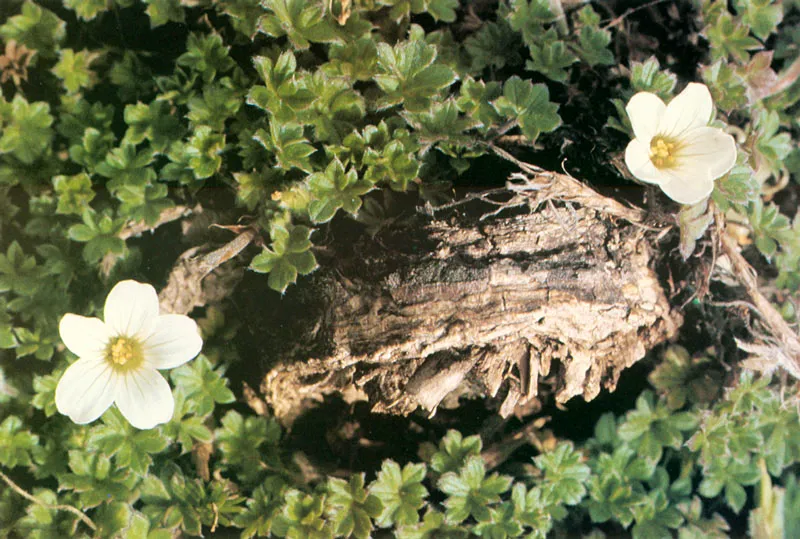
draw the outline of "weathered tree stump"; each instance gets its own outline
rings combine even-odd
[[[265,372],[260,391],[278,418],[287,423],[325,395],[336,393],[368,399],[374,411],[406,415],[421,406],[432,412],[446,399],[465,395],[492,397],[505,417],[547,391],[560,403],[580,394],[589,401],[604,387],[613,391],[621,372],[675,333],[683,319],[670,305],[653,269],[652,231],[641,225],[642,213],[601,196],[568,176],[539,173],[519,178],[508,190],[493,192],[444,209],[419,213],[405,225],[394,224],[373,238],[365,234],[358,240],[334,237],[320,252],[321,269],[294,287],[282,300],[263,305],[261,318],[249,324],[259,328]],[[247,289],[238,295],[259,302]]]

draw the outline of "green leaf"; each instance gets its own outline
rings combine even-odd
[[[124,226],[123,221],[113,219],[109,214],[105,213],[99,216],[90,210],[85,210],[82,215],[83,223],[72,225],[68,230],[68,236],[71,240],[88,244],[83,249],[84,259],[91,264],[98,261],[108,253],[121,254],[125,251],[125,242],[117,236]]]
[[[495,69],[501,69],[507,66],[518,66],[522,64],[523,58],[520,52],[522,45],[519,35],[513,31],[505,19],[500,19],[496,22],[492,21],[485,21],[478,30],[467,38],[464,42],[464,47],[471,57],[471,71],[477,74],[489,67]]]
[[[146,12],[150,19],[150,25],[152,29],[170,22],[185,23],[185,14],[182,6],[180,0],[142,0],[147,6]]]
[[[566,69],[579,59],[568,49],[564,41],[559,40],[555,29],[551,28],[545,34],[538,44],[529,44],[530,55],[531,57],[526,63],[526,69],[539,72],[555,82],[566,82],[568,77],[568,73]]]
[[[583,26],[578,36],[578,42],[575,49],[578,55],[583,60],[590,66],[603,65],[612,65],[616,62],[614,54],[607,48],[611,41],[611,35],[609,31],[593,26]]]
[[[511,11],[508,17],[510,25],[513,30],[521,33],[526,44],[530,47],[545,40],[549,39],[549,36],[545,37],[545,25],[552,22],[556,19],[556,15],[552,10],[549,0],[512,0],[510,3]]]
[[[227,404],[235,401],[235,397],[232,391],[227,387],[228,379],[224,377],[224,367],[214,370],[211,364],[205,356],[201,354],[194,360],[170,372],[170,376],[174,384],[184,390],[186,398],[193,402],[193,411],[200,416],[208,416],[214,409],[215,404]]]
[[[41,376],[35,376],[33,380],[33,387],[35,395],[31,402],[35,408],[43,411],[46,417],[52,417],[57,410],[55,403],[55,390],[62,373],[63,372],[57,372],[52,374]]]
[[[710,498],[718,495],[724,489],[724,499],[728,506],[736,513],[740,512],[747,501],[747,494],[743,487],[755,484],[759,478],[759,470],[749,462],[744,463],[734,462],[725,465],[713,463],[709,469],[704,472],[703,479],[698,487],[698,491],[702,496]]]
[[[37,266],[35,256],[26,256],[18,242],[14,239],[9,246],[5,254],[0,253],[0,292],[12,291],[19,295],[26,296],[32,296],[39,287],[38,281],[43,277],[42,267]]]
[[[293,226],[287,227],[274,223],[270,231],[273,241],[271,248],[266,248],[251,261],[250,269],[260,273],[270,273],[268,283],[273,290],[284,293],[289,284],[296,282],[297,274],[304,275],[311,273],[318,267],[314,255],[310,250],[311,246],[310,237],[312,230],[304,226]]]
[[[543,539],[553,526],[553,519],[550,511],[551,505],[544,498],[540,488],[535,487],[527,491],[524,485],[517,483],[513,485],[511,498],[513,506],[513,513],[515,517],[520,523],[533,529],[534,537],[540,537]]]
[[[258,22],[260,16],[263,12],[260,0],[219,0],[214,4],[218,12],[227,15],[234,29],[252,41],[257,30]]]
[[[622,440],[630,443],[637,451],[640,456],[651,461],[659,461],[664,447],[679,448],[684,441],[682,432],[693,430],[697,424],[697,419],[691,413],[679,413],[673,414],[663,401],[655,402],[654,396],[651,391],[646,391],[637,398],[636,409],[627,413],[625,420],[618,428],[618,434]]]
[[[541,488],[545,499],[557,504],[575,505],[579,503],[586,494],[585,484],[590,475],[591,471],[589,467],[583,463],[583,455],[574,449],[571,443],[559,443],[553,450],[536,457],[534,461],[537,467],[544,472]]]
[[[131,426],[116,408],[113,408],[103,415],[103,424],[92,427],[88,440],[89,447],[99,449],[107,457],[114,457],[116,465],[122,468],[128,468],[136,474],[142,476],[146,475],[152,462],[152,455],[162,452],[167,448],[168,442],[167,438],[162,435],[159,429],[139,430]]]
[[[256,480],[266,464],[275,467],[282,467],[277,446],[281,436],[281,428],[274,420],[263,417],[253,416],[245,418],[236,411],[229,410],[221,420],[221,427],[215,431],[215,436],[219,449],[222,454],[222,464],[234,467],[239,470],[239,475],[243,481],[248,482]]]
[[[7,468],[14,468],[18,466],[30,466],[32,463],[31,456],[31,452],[38,443],[39,437],[23,427],[23,421],[17,416],[9,415],[0,425],[0,464]]]
[[[297,115],[302,123],[314,126],[314,135],[317,141],[339,143],[355,129],[363,124],[363,119],[366,113],[364,99],[359,92],[353,89],[352,82],[337,78],[332,78],[319,71],[306,78],[307,87],[316,97],[311,106]]]
[[[702,69],[702,76],[709,89],[716,107],[724,111],[731,111],[743,108],[748,104],[746,80],[737,72],[734,65],[720,59],[713,64]]]
[[[658,391],[670,409],[677,410],[683,407],[687,402],[702,404],[708,404],[716,398],[721,388],[721,373],[711,367],[711,359],[704,354],[696,354],[692,357],[685,348],[673,344],[665,350],[662,356],[662,360],[648,377],[649,381]]]
[[[431,0],[428,2],[424,2],[425,6],[424,12],[428,13],[433,17],[436,22],[441,21],[447,23],[452,23],[456,21],[456,10],[459,6],[459,0]]]
[[[89,204],[95,196],[90,177],[85,173],[81,173],[73,176],[56,176],[52,179],[55,190],[58,195],[58,202],[57,213],[62,214],[74,214],[81,215],[85,210],[89,209]]]
[[[757,164],[756,168],[762,178],[766,170],[773,175],[779,176],[784,167],[784,161],[795,146],[789,133],[785,132],[779,133],[780,125],[780,119],[778,113],[774,111],[767,112],[762,110],[758,114],[754,114],[755,118],[756,141],[754,155]]]
[[[369,494],[364,487],[364,473],[352,475],[349,482],[336,478],[328,478],[327,488],[329,496],[326,501],[328,516],[334,528],[334,532],[337,536],[352,537],[363,539],[371,537],[371,532],[373,528],[372,519],[377,517],[382,513],[383,507],[380,499],[373,494]]]
[[[112,466],[109,457],[98,453],[91,453],[84,450],[71,450],[69,454],[69,466],[70,472],[59,477],[60,490],[72,490],[78,493],[81,506],[85,510],[111,501],[132,502],[137,496],[134,487],[138,481],[137,477],[127,468],[120,468]]]
[[[471,456],[466,461],[459,473],[449,472],[443,475],[437,483],[437,487],[449,497],[444,502],[448,519],[453,522],[461,522],[471,516],[480,521],[490,520],[489,506],[500,501],[500,495],[509,490],[512,478],[496,474],[486,477],[485,466],[483,460],[480,456]]]
[[[54,119],[50,114],[49,104],[42,102],[29,103],[21,94],[16,94],[11,103],[10,114],[0,136],[0,153],[10,153],[25,164],[31,164],[44,154],[49,147],[53,136],[52,124]]]
[[[758,198],[760,189],[759,183],[750,167],[737,165],[725,176],[716,181],[715,185],[715,189],[712,195],[714,202],[724,211],[730,209],[734,204],[742,206],[746,206],[749,202],[754,201]]]
[[[110,537],[120,534],[127,529],[133,515],[133,510],[129,504],[117,502],[102,505],[93,516],[93,520],[97,527],[97,532],[99,536]]]
[[[437,145],[438,149],[449,155],[454,154],[453,149],[466,148],[474,142],[474,137],[464,133],[478,125],[477,121],[467,115],[462,115],[455,100],[451,98],[443,102],[432,103],[430,110],[422,113],[407,113],[404,118],[414,129],[423,148],[423,153],[431,145]],[[399,141],[395,141],[389,145],[394,145],[402,154],[404,149],[403,144]]]
[[[147,149],[137,152],[134,144],[123,141],[120,147],[112,149],[108,154],[104,162],[99,164],[96,168],[97,173],[110,179],[107,185],[110,190],[116,195],[127,190],[142,189],[151,183],[156,178],[156,174],[151,165],[154,158],[152,150]]]
[[[766,40],[772,34],[777,32],[778,26],[783,19],[783,7],[782,3],[771,0],[737,0],[735,3],[738,13],[743,10],[742,16],[742,20],[749,28],[752,33],[761,40]]]
[[[531,142],[535,141],[541,132],[551,132],[561,125],[561,119],[557,112],[559,106],[549,101],[549,91],[544,84],[533,85],[530,81],[524,81],[516,76],[512,76],[504,83],[502,96],[496,99],[492,104],[499,114],[507,118],[517,120],[523,133]]]
[[[127,105],[124,110],[124,119],[128,127],[123,142],[137,145],[145,140],[149,141],[154,151],[162,154],[174,140],[178,140],[183,136],[184,130],[179,121],[171,111],[169,103],[157,100],[148,104],[138,103],[134,105]]]
[[[247,508],[235,519],[234,523],[237,527],[242,528],[242,539],[248,539],[255,536],[269,536],[272,531],[273,525],[282,507],[287,486],[283,479],[278,476],[273,476],[268,478],[253,491],[251,498],[247,500]]]
[[[36,359],[43,360],[49,360],[52,356],[57,340],[54,335],[45,334],[38,328],[32,331],[26,328],[20,327],[14,329],[14,333],[17,341],[15,352],[17,358],[33,355]],[[9,306],[13,308],[15,301]]]
[[[241,97],[236,91],[219,84],[210,84],[203,88],[202,97],[196,96],[189,99],[188,104],[189,109],[188,118],[195,126],[206,125],[219,132],[224,130],[226,121],[234,116],[238,111],[241,105]]]
[[[321,66],[321,70],[332,77],[341,77],[354,81],[370,81],[377,71],[377,49],[375,41],[372,37],[365,36],[357,40],[331,44],[328,53],[329,61]]]
[[[482,444],[480,437],[475,435],[463,438],[460,432],[450,429],[446,434],[439,442],[439,450],[431,456],[431,468],[440,474],[451,472],[456,472],[462,468],[468,458],[474,456],[479,456],[481,452]]]
[[[252,86],[247,97],[247,103],[258,107],[269,112],[279,121],[290,121],[295,119],[297,112],[306,109],[316,98],[313,93],[300,83],[296,74],[296,59],[292,51],[285,51],[274,61],[267,57],[256,56],[253,60],[261,79],[265,82],[265,86]]]
[[[425,499],[428,495],[428,491],[422,483],[426,476],[426,468],[425,464],[408,463],[401,469],[397,463],[391,460],[384,460],[381,469],[376,479],[369,487],[369,492],[378,498],[382,505],[382,509],[376,520],[376,524],[381,527],[395,526],[399,527],[414,524],[419,521],[419,509],[425,505]]]
[[[489,519],[478,523],[473,529],[473,533],[479,536],[486,537],[519,537],[523,532],[524,528],[518,521],[512,503],[505,502],[496,507],[489,509]]]
[[[52,69],[53,74],[63,82],[68,94],[76,93],[82,89],[87,89],[93,87],[97,80],[96,74],[90,67],[92,63],[100,57],[100,53],[85,51],[81,51],[76,53],[71,49],[59,49],[59,60]]]
[[[324,506],[324,496],[306,494],[294,489],[290,489],[285,496],[285,504],[282,512],[276,519],[273,525],[273,533],[280,537],[319,539],[331,539],[333,535],[332,525],[323,518]]]
[[[172,535],[168,530],[161,528],[151,529],[151,523],[142,513],[135,511],[131,513],[127,528],[124,529],[125,537],[129,539],[171,539]]]
[[[258,21],[258,30],[266,35],[277,38],[286,35],[295,49],[307,49],[311,43],[329,43],[338,40],[338,32],[325,12],[322,6],[307,2],[303,0],[262,0],[261,4],[265,11]]]
[[[221,36],[213,32],[202,34],[192,32],[187,38],[186,51],[176,61],[177,65],[187,67],[202,77],[203,81],[207,83],[215,79],[218,75],[223,74],[233,69],[235,63],[228,53],[230,48],[224,45]]]
[[[379,101],[379,107],[386,108],[402,103],[405,109],[412,112],[421,112],[428,108],[432,98],[439,95],[441,91],[453,84],[457,78],[455,72],[448,66],[436,63],[437,50],[435,46],[427,44],[423,41],[417,39],[396,44],[393,48],[385,43],[378,44],[378,64],[380,73],[373,78],[385,95]]]
[[[58,46],[66,36],[66,24],[51,11],[41,7],[30,0],[26,0],[22,5],[22,13],[9,18],[0,28],[0,36],[6,42],[13,40],[29,49],[33,50],[43,57],[48,59],[55,57]]]
[[[755,244],[764,256],[769,260],[777,253],[779,241],[787,237],[791,229],[789,221],[787,217],[780,213],[779,208],[774,204],[764,205],[761,198],[759,196],[747,206],[747,214],[755,239]]]
[[[218,172],[222,164],[222,154],[225,149],[225,135],[214,132],[210,126],[202,126],[195,129],[193,134],[188,143],[184,149],[185,154],[188,159],[188,164],[194,174],[195,178],[200,180],[209,178]]]
[[[293,123],[279,123],[271,120],[269,134],[263,129],[258,129],[253,138],[257,141],[275,156],[279,168],[285,171],[295,168],[310,173],[313,169],[309,158],[316,150],[304,136],[304,131],[301,125]]]
[[[453,524],[448,521],[444,514],[430,508],[426,513],[423,521],[413,526],[404,526],[397,529],[397,535],[398,539],[466,539],[470,536],[466,527],[458,524]],[[544,539],[544,537],[531,536],[537,539]]]
[[[343,209],[352,215],[356,214],[361,205],[361,196],[373,189],[373,184],[367,181],[359,179],[357,171],[352,168],[346,172],[343,165],[338,159],[334,159],[327,167],[325,171],[312,174],[307,178],[308,187],[314,198],[310,202],[308,208],[309,218],[315,223],[323,223],[331,220],[338,209]]]
[[[659,96],[662,100],[666,100],[672,97],[677,80],[677,76],[668,71],[661,70],[659,61],[655,56],[651,56],[644,62],[633,62],[631,66],[631,86],[634,92],[639,92],[644,91],[653,93]]]
[[[165,465],[159,477],[151,474],[144,478],[141,484],[141,499],[144,504],[141,510],[152,522],[158,522],[165,527],[171,529],[179,528],[188,534],[195,536],[201,535],[203,526],[230,526],[237,515],[242,511],[241,504],[244,500],[231,490],[230,484],[214,480],[206,484],[199,479],[190,480],[186,478],[180,468],[172,462]]]
[[[173,393],[175,401],[175,409],[172,420],[161,427],[162,432],[169,438],[178,442],[181,446],[181,453],[185,454],[192,450],[197,443],[207,444],[213,442],[213,434],[204,423],[204,418],[195,414],[193,407],[196,403],[187,401],[182,388],[176,388]]]
[[[77,16],[85,21],[94,20],[98,15],[107,11],[110,7],[107,0],[64,0],[64,6],[75,11]]]
[[[150,95],[155,87],[153,76],[149,68],[133,51],[125,50],[123,53],[122,59],[114,63],[109,72],[109,77],[112,83],[116,86],[121,99],[125,102],[135,101],[143,96]]]
[[[735,21],[731,15],[723,12],[712,25],[708,26],[703,30],[709,42],[713,60],[726,59],[731,57],[741,63],[746,63],[749,58],[749,51],[762,48],[760,42],[749,35],[749,30],[747,26]]]
[[[684,502],[678,506],[686,522],[679,530],[678,539],[726,539],[731,536],[729,535],[730,527],[726,521],[717,513],[713,513],[710,518],[704,518],[702,503],[699,497],[695,496],[690,502]]]

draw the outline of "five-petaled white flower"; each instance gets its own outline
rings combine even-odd
[[[195,322],[187,316],[171,314],[159,315],[158,297],[152,286],[129,280],[117,283],[107,297],[104,308],[104,321],[68,313],[61,319],[59,329],[61,337],[67,348],[80,358],[68,367],[57,385],[55,396],[57,409],[78,424],[85,424],[98,419],[114,402],[126,419],[136,428],[148,429],[171,420],[175,408],[170,386],[157,369],[174,368],[194,358],[202,349],[202,340]]]
[[[635,137],[626,147],[625,162],[632,174],[641,181],[658,185],[667,196],[679,203],[689,205],[698,203],[710,195],[713,190],[715,180],[730,171],[736,160],[736,146],[733,137],[720,129],[707,126],[713,114],[713,102],[708,88],[703,84],[691,83],[667,105],[657,96],[648,92],[639,92],[631,98],[626,107],[633,129]]]

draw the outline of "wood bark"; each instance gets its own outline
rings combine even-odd
[[[263,360],[262,395],[277,417],[288,424],[312,403],[331,393],[368,400],[376,412],[407,414],[421,407],[433,413],[438,406],[453,404],[460,397],[489,397],[505,417],[547,395],[562,403],[578,395],[590,401],[604,388],[613,390],[622,371],[676,333],[682,318],[670,305],[654,270],[653,232],[641,225],[642,213],[601,196],[568,176],[540,173],[518,178],[508,190],[482,195],[437,211],[421,212],[403,224],[395,223],[373,238],[364,234],[355,242],[351,235],[332,233],[320,253],[321,269],[295,287],[281,300],[265,306],[249,276],[238,294],[248,313],[261,304],[260,314],[249,326],[259,328],[259,354]]]

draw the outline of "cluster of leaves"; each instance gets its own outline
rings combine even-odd
[[[794,464],[800,460],[800,435],[797,402],[783,400],[766,379],[744,373],[734,387],[723,392],[720,377],[709,377],[710,358],[672,346],[650,378],[656,388],[640,395],[634,409],[619,417],[607,412],[597,421],[593,436],[581,444],[553,440],[516,478],[486,469],[481,438],[450,431],[434,446],[421,450],[425,462],[400,463],[386,459],[371,482],[363,472],[344,478],[330,477],[310,486],[281,449],[282,429],[272,419],[227,410],[214,431],[206,426],[216,407],[234,400],[221,372],[204,355],[171,374],[177,389],[177,414],[170,423],[149,431],[136,431],[112,408],[96,426],[67,426],[66,419],[55,420],[41,436],[31,432],[17,415],[7,416],[0,426],[0,465],[10,470],[25,468],[36,478],[56,478],[59,490],[37,489],[34,495],[46,505],[69,504],[84,509],[102,536],[169,537],[177,531],[193,536],[219,526],[241,529],[241,537],[269,536],[297,538],[369,537],[384,529],[401,538],[456,537],[546,537],[551,529],[577,525],[615,534],[626,528],[634,538],[671,537],[728,537],[729,524],[718,511],[720,502],[736,515],[748,504],[757,506],[750,516],[751,535],[769,537],[778,529],[795,529],[800,523],[791,508],[799,498]],[[89,529],[73,514],[35,503],[24,508],[7,499],[0,505],[5,532],[37,537],[85,534]],[[34,406],[47,416],[53,416],[54,376],[37,377]],[[759,485],[757,498],[749,487]]]
[[[264,262],[284,248],[279,230],[304,229],[330,220],[341,210],[355,216],[367,191],[385,187],[402,191],[456,179],[495,137],[517,128],[529,145],[561,124],[557,104],[550,101],[549,86],[520,79],[496,80],[489,68],[500,67],[508,51],[492,38],[504,33],[528,47],[532,56],[526,66],[558,84],[566,81],[571,68],[610,65],[610,31],[599,28],[599,17],[589,5],[566,19],[541,0],[500,8],[496,22],[488,22],[460,46],[447,25],[427,33],[411,19],[422,12],[445,24],[456,21],[456,1],[369,3],[336,14],[298,0],[273,1],[240,0],[204,4],[213,26],[189,25],[183,50],[172,56],[172,72],[149,54],[78,39],[87,32],[66,32],[66,23],[91,28],[109,24],[111,16],[140,24],[148,20],[153,37],[169,23],[187,23],[185,5],[175,0],[65,0],[63,9],[53,11],[31,0],[25,0],[0,28],[0,38],[33,51],[33,66],[63,97],[46,100],[26,97],[26,83],[15,84],[0,102],[0,201],[11,206],[10,188],[21,184],[32,197],[45,197],[57,210],[40,223],[40,229],[81,244],[85,262],[105,269],[136,256],[126,245],[123,228],[132,221],[155,225],[164,211],[191,198],[203,185],[230,188],[254,218],[252,225],[272,240],[250,269],[270,274],[269,285],[281,292],[300,275],[316,268],[311,240],[296,254],[301,264]],[[382,33],[374,20],[383,20],[398,31]],[[63,245],[62,256],[70,256],[73,245]]]
[[[728,525],[714,509],[721,504],[739,514],[750,502],[752,530],[799,529],[800,488],[792,469],[800,459],[796,406],[780,399],[766,381],[745,377],[719,400],[713,397],[721,376],[708,375],[711,359],[672,348],[651,378],[658,393],[645,392],[629,414],[600,418],[593,437],[579,446],[562,440],[537,457],[517,479],[486,468],[480,438],[449,432],[422,463],[385,461],[379,473],[327,478],[310,487],[283,451],[281,429],[272,418],[238,412],[225,370],[237,358],[226,345],[237,324],[212,307],[200,322],[206,343],[204,355],[171,373],[177,407],[173,421],[150,431],[134,431],[113,408],[92,426],[77,426],[55,412],[54,391],[69,358],[58,340],[58,320],[65,313],[98,314],[108,283],[137,274],[146,255],[131,238],[131,224],[157,225],[167,210],[192,205],[213,187],[229,193],[265,245],[249,262],[279,292],[316,268],[314,229],[342,214],[369,221],[381,208],[364,208],[364,194],[378,188],[430,196],[432,186],[455,181],[507,134],[530,149],[562,125],[561,110],[581,73],[610,73],[616,32],[589,4],[565,13],[551,0],[505,1],[477,28],[451,26],[464,12],[455,0],[387,0],[325,4],[298,0],[16,0],[0,5],[0,37],[7,53],[0,66],[13,65],[13,46],[30,54],[24,67],[0,81],[0,317],[0,466],[43,503],[26,503],[10,488],[0,492],[0,537],[171,537],[178,533],[195,536],[218,527],[239,528],[243,537],[367,537],[381,529],[401,537],[542,537],[558,526],[632,531],[635,537],[724,537]],[[800,152],[794,147],[798,88],[789,78],[800,38],[796,1],[696,0],[698,24],[710,52],[701,75],[713,93],[722,121],[740,129],[740,164],[716,186],[714,204],[746,224],[757,249],[776,264],[779,287],[795,291],[800,284],[800,226],[758,195],[775,192],[800,170]],[[678,80],[654,58],[629,64],[629,84],[614,101],[620,113],[610,126],[627,132],[624,103],[635,91],[651,91],[668,100]],[[686,243],[696,240],[710,221],[704,207],[681,214]],[[53,507],[67,504],[84,510],[98,529],[94,533],[74,513]],[[760,485],[758,502],[749,486]]]

